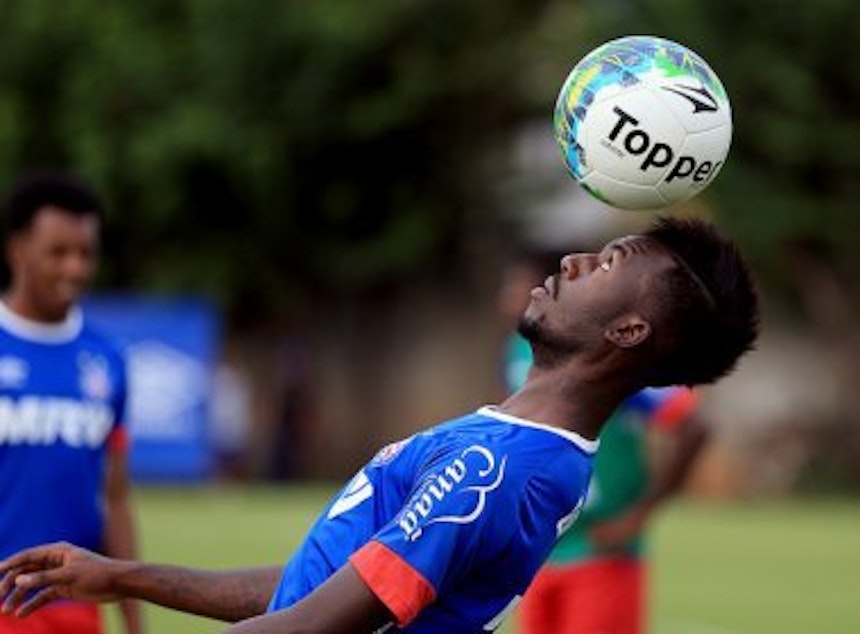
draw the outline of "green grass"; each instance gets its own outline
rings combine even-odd
[[[843,633],[860,632],[860,604],[857,599],[860,586],[860,504],[845,502],[783,501],[785,502],[739,506],[676,506],[659,519],[654,535],[655,631],[661,634],[736,634]]]
[[[728,505],[676,504],[660,517],[653,530],[653,569],[652,634],[836,634],[860,632],[860,501],[790,501]],[[155,561],[215,568],[281,563],[301,539],[332,489],[323,485],[277,488],[144,489],[136,497],[144,558]],[[210,634],[225,629],[220,623],[148,606],[146,616],[150,633]],[[117,634],[116,619],[111,613],[109,632]],[[515,633],[512,623],[500,630],[505,634]]]

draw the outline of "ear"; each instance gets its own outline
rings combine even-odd
[[[604,337],[615,345],[621,348],[631,348],[644,342],[650,335],[652,330],[650,323],[637,314],[629,314],[614,321],[604,332]]]

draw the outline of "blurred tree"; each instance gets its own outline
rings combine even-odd
[[[234,308],[274,309],[285,297],[342,292],[359,293],[431,270],[440,280],[461,269],[468,232],[497,228],[489,194],[493,185],[478,171],[489,150],[528,117],[546,117],[562,79],[574,61],[600,41],[629,33],[655,33],[687,44],[707,58],[723,79],[733,100],[736,130],[730,161],[708,194],[722,220],[739,237],[771,283],[796,296],[792,257],[781,257],[785,245],[813,238],[822,264],[850,282],[843,288],[858,296],[860,168],[860,78],[851,59],[860,34],[860,5],[850,0],[822,0],[816,3],[683,0],[539,1],[377,0],[373,3],[201,0],[133,2],[10,0],[0,5],[0,185],[33,166],[71,166],[106,192],[110,210],[104,273],[107,284],[161,289],[203,289]]]
[[[5,184],[26,166],[72,166],[107,193],[110,215],[106,245],[105,279],[109,284],[162,289],[202,288],[232,306],[269,309],[299,289],[358,291],[405,276],[445,254],[448,270],[457,270],[464,223],[481,208],[473,168],[488,142],[513,125],[521,108],[515,87],[525,59],[520,40],[545,3],[380,0],[372,3],[202,0],[133,2],[18,0],[0,4],[0,178]]]

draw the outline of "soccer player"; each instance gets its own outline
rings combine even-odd
[[[239,622],[228,629],[231,634],[381,632],[464,634],[493,631],[517,603],[559,536],[569,530],[583,503],[601,428],[621,401],[646,386],[709,383],[726,374],[753,343],[758,329],[756,292],[737,250],[708,224],[665,218],[645,233],[612,241],[599,252],[566,255],[558,271],[533,291],[520,328],[533,346],[535,362],[525,386],[502,403],[442,424],[382,449],[326,507],[304,542],[280,574],[275,568],[213,572],[105,558],[63,543],[26,550],[0,562],[0,594],[5,612],[25,615],[59,597],[104,601],[133,596],[179,610]]]
[[[122,419],[126,393],[125,369],[117,350],[86,323],[76,302],[94,274],[98,252],[100,213],[97,199],[85,186],[63,175],[36,175],[15,186],[6,207],[5,251],[11,284],[0,299],[0,558],[47,541],[63,540],[125,560],[134,557],[135,545],[126,467],[127,438]],[[102,631],[98,607],[69,598],[23,620],[0,614],[0,634],[48,633],[97,634]],[[139,610],[132,601],[121,604],[127,633],[141,633]]]
[[[646,630],[647,571],[644,556],[644,531],[654,511],[680,488],[707,438],[707,429],[695,412],[698,395],[685,387],[645,388],[623,401],[600,432],[600,444],[586,500],[576,524],[562,536],[526,594],[518,615],[522,634],[639,634]],[[506,269],[499,295],[500,314],[509,321],[523,311],[523,287],[531,288],[545,278],[552,255],[540,251],[524,253]],[[532,365],[532,352],[527,340],[515,331],[505,345],[504,380],[509,393],[521,388]],[[650,461],[650,430],[658,431],[664,440],[661,461]]]

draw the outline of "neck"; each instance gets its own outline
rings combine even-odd
[[[26,295],[12,288],[1,300],[6,306],[10,310],[17,315],[25,319],[36,322],[47,323],[61,323],[68,317],[71,306],[64,310],[50,311],[39,309],[35,303],[28,300]]]
[[[533,368],[525,385],[500,405],[500,410],[516,416],[569,430],[589,439],[596,439],[608,419],[621,402],[638,388],[629,381],[613,376],[589,376],[564,367],[545,370]]]

